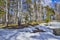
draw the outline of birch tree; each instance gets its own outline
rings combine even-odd
[[[5,0],[6,4],[6,23],[5,23],[7,27],[8,25],[8,2],[9,1]]]
[[[18,26],[22,25],[21,24],[21,18],[22,6],[22,0],[18,0]]]

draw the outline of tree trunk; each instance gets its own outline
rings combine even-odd
[[[21,14],[20,14],[22,10],[22,0],[21,1],[21,2],[18,0],[18,26],[21,26]]]
[[[8,5],[7,0],[5,0],[6,4],[6,26],[8,26]]]

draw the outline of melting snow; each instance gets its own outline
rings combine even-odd
[[[60,36],[56,36],[54,35],[52,30],[47,27],[38,25],[34,27],[30,27],[32,26],[26,28],[20,29],[0,29],[0,40],[60,40]],[[34,29],[35,31],[37,27],[39,29],[46,31],[45,32],[41,32],[33,33]]]

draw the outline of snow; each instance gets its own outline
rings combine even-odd
[[[50,22],[49,21],[48,26],[45,27],[48,27],[52,29],[59,29],[60,27],[60,22]]]
[[[43,26],[42,26],[39,25],[34,28],[38,28],[47,32],[52,32],[53,34],[53,32],[50,28]]]
[[[54,35],[52,30],[47,27],[38,25],[34,27],[30,26],[26,28],[20,29],[0,29],[0,40],[60,40],[60,36],[58,36]],[[37,30],[37,28],[45,31],[46,32],[39,32],[33,33],[34,30]]]
[[[50,38],[47,40],[56,40],[58,39]]]
[[[32,33],[19,33],[16,39],[19,40],[33,40],[33,38],[30,38],[30,36],[39,35],[35,33],[36,34]]]

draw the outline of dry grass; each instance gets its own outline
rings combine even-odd
[[[19,24],[8,24],[8,26],[17,26]]]
[[[17,24],[8,24],[8,28],[9,26],[10,28],[14,26],[17,27]],[[4,24],[0,24],[0,28],[5,28],[7,26]]]
[[[0,24],[0,28],[5,27],[5,26],[6,25]]]
[[[27,23],[30,25],[35,25],[39,23],[32,21],[34,22]]]
[[[29,25],[34,26],[39,24],[43,22],[44,21],[37,21],[39,22],[31,21],[33,22],[26,23],[22,23],[21,26],[18,27],[18,24],[8,24],[8,26],[1,24],[0,23],[0,28],[17,28],[21,27],[25,28],[23,27],[28,27]]]

